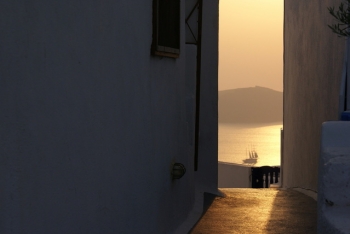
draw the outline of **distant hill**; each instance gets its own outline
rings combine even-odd
[[[245,88],[233,89],[229,90],[219,91],[219,122],[244,123],[259,123],[282,122],[283,110],[283,94],[284,93],[267,88],[256,86],[257,87]]]

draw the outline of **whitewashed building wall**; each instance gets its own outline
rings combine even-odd
[[[326,7],[337,6],[342,1],[320,0],[302,1],[284,0],[285,17],[284,24],[284,118],[283,125],[284,129],[283,170],[283,187],[296,187],[310,189],[317,192],[318,174],[318,164],[320,152],[322,122],[338,119],[339,107],[340,84],[344,60],[345,40],[339,38],[326,26],[334,22]]]
[[[194,204],[196,188],[215,193],[217,186],[217,65],[218,1],[204,0],[203,25],[203,90],[201,123],[199,166],[198,172],[193,171],[193,118],[194,105],[191,98],[194,92],[190,79],[195,79],[192,68],[195,56],[185,53],[195,53],[195,49],[185,45],[185,24],[181,23],[181,51],[178,59],[150,56],[152,38],[152,1],[139,0],[97,1],[92,0],[34,1],[0,1],[0,219],[0,233],[163,233],[172,232],[186,219]],[[183,163],[187,169],[185,176],[179,180],[173,181],[170,174],[171,165],[175,162]],[[181,22],[184,22],[185,4],[181,1]]]

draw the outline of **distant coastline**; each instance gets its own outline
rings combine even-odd
[[[219,91],[219,101],[218,106],[219,122],[224,123],[251,124],[249,123],[263,124],[267,124],[275,122],[282,122],[283,118],[283,92],[273,90],[265,87],[255,86],[256,87],[243,88]]]

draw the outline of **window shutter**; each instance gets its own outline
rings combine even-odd
[[[180,0],[154,0],[153,4],[153,31],[152,54],[155,55],[173,57],[178,57],[180,52]]]

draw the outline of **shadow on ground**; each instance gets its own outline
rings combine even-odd
[[[317,212],[316,201],[309,197],[303,194],[293,190],[271,189],[223,189],[221,190],[227,197],[216,197],[200,220],[190,233],[196,234],[203,233],[201,234],[243,233],[299,233],[306,233],[311,234],[316,233],[316,226]]]

